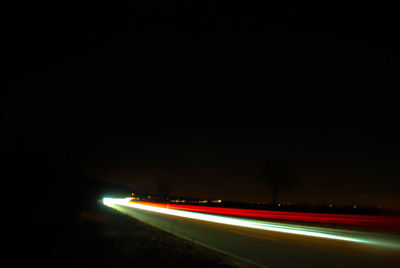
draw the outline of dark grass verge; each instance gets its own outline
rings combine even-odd
[[[25,231],[18,233],[19,238],[15,244],[18,254],[17,261],[32,265],[36,264],[47,267],[245,267],[246,265],[227,256],[188,241],[124,215],[99,203],[89,208],[78,211],[76,218],[72,223],[61,225],[49,225],[25,226]]]

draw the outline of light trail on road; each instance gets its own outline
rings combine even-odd
[[[308,222],[312,222],[327,223],[348,225],[370,227],[374,228],[395,229],[400,229],[400,218],[392,216],[362,215],[340,214],[317,213],[301,212],[296,212],[274,211],[249,209],[227,208],[204,206],[187,205],[177,204],[170,204],[150,202],[130,201],[137,204],[141,204],[173,209],[212,214],[236,216],[258,218],[268,219],[289,220]]]
[[[246,219],[195,212],[162,207],[156,204],[131,201],[131,198],[124,198],[120,199],[116,198],[104,198],[103,203],[108,206],[120,205],[133,208],[170,215],[175,216],[211,222],[242,227],[257,229],[276,232],[320,238],[330,239],[381,246],[383,246],[400,249],[400,244],[389,241],[379,240],[372,238],[367,238],[365,233],[354,231],[345,231],[337,229],[305,226],[290,224],[284,224],[261,221],[253,219]]]

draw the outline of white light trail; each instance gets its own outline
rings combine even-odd
[[[131,198],[120,199],[108,198],[104,198],[103,203],[108,206],[112,207],[114,205],[120,205],[143,210],[181,217],[217,223],[263,230],[300,235],[322,238],[339,240],[353,242],[378,245],[382,245],[400,248],[400,244],[389,244],[386,242],[375,241],[368,239],[352,237],[335,233],[333,229],[314,227],[309,227],[297,225],[281,224],[267,222],[250,219],[246,219],[223,216],[213,215],[202,213],[193,212],[164,208],[148,205],[138,204],[130,202]],[[351,234],[357,233],[356,231]]]

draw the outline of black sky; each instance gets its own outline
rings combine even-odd
[[[187,196],[244,201],[267,201],[269,197],[258,176],[267,158],[275,153],[292,162],[301,183],[285,200],[293,202],[354,204],[399,207],[399,127],[397,99],[388,91],[398,89],[395,20],[392,8],[383,6],[351,5],[332,6],[316,1],[305,4],[286,2],[243,3],[239,1],[218,1],[187,4],[179,1],[138,1],[117,6],[96,2],[86,6],[54,4],[50,6],[35,4],[24,7],[10,6],[8,16],[3,17],[6,26],[2,38],[8,44],[3,62],[2,97],[2,147],[21,152],[35,152],[40,148],[58,156],[68,152],[83,164],[89,175],[103,179],[152,189],[161,183],[169,183],[173,194]],[[68,184],[68,179],[55,177],[38,184],[46,184],[58,179]]]

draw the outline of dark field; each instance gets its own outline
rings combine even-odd
[[[56,267],[120,267],[124,266],[133,267],[236,267],[241,265],[225,256],[208,249],[192,243],[123,215],[99,203],[90,209],[81,210],[77,214],[76,219],[69,224],[61,225],[49,225],[41,224],[20,227],[22,231],[16,234],[18,242],[13,244],[18,248],[19,256],[13,260],[29,265],[37,264],[41,266]]]

